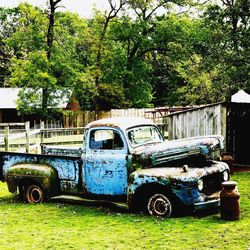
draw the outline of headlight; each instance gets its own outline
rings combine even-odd
[[[199,191],[202,191],[204,186],[203,183],[204,182],[200,179],[199,181],[198,179],[197,185],[199,186],[197,186]]]
[[[223,174],[223,181],[228,181],[229,179],[229,175],[228,171],[224,171]]]

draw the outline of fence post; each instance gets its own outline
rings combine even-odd
[[[26,144],[26,153],[29,153],[30,149],[29,151],[30,143],[30,122],[28,121],[26,122],[25,123],[25,130]]]
[[[9,151],[9,126],[7,126],[9,125],[5,126],[5,134],[4,141],[5,147],[5,151]]]

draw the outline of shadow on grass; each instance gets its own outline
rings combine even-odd
[[[192,214],[196,217],[201,218],[209,216],[218,214],[220,211],[220,209],[218,208],[212,208],[214,209],[210,209],[198,211],[197,211]]]
[[[125,203],[121,203],[109,201],[99,200],[89,200],[76,197],[53,197],[49,202],[53,203],[57,203],[73,205],[82,205],[88,207],[106,208],[109,209],[110,212],[119,213],[131,213],[131,212],[128,208]]]
[[[57,197],[54,197],[45,203],[54,204],[58,207],[63,207],[64,205],[81,206],[90,207],[94,207],[101,210],[106,213],[110,213],[129,214],[137,216],[145,216],[152,217],[148,213],[144,212],[137,212],[129,210],[126,203],[122,203],[110,201],[100,200],[89,200],[73,196],[61,196]],[[194,212],[188,209],[184,209],[180,211],[173,215],[173,218],[193,217],[194,218],[201,219],[208,216],[212,216],[212,221],[219,221],[221,217],[217,214],[221,211],[218,207],[217,209],[212,209]],[[26,204],[19,195],[10,195],[6,196],[0,197],[0,204],[14,204],[12,203],[19,204]],[[164,218],[159,217],[160,220]]]
[[[88,200],[76,198],[72,199],[68,198],[62,198],[58,197],[60,198],[54,198],[49,201],[52,203],[62,204],[81,205],[88,207],[93,207],[100,208],[105,212],[118,213],[125,214],[129,214],[137,216],[141,216],[152,217],[146,212],[137,212],[129,210],[126,204],[124,203],[111,202],[111,201]],[[217,214],[221,211],[220,210],[219,208],[210,209],[206,210],[198,211],[195,212],[191,210],[186,208],[186,209],[181,210],[173,215],[172,217],[174,218],[178,218],[189,217],[200,219],[204,218],[208,216],[212,216],[212,220],[216,221],[220,220],[220,216]],[[159,218],[160,220],[164,219],[168,219],[169,218],[156,217],[154,218]]]

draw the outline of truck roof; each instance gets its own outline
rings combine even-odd
[[[115,118],[107,118],[94,121],[90,123],[86,126],[86,128],[99,127],[97,126],[114,127],[119,128],[123,130],[125,130],[131,127],[137,126],[140,125],[155,125],[151,120],[143,118],[135,117],[117,117]]]

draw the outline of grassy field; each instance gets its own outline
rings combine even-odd
[[[0,183],[0,250],[11,249],[174,249],[231,249],[235,250],[239,249],[246,250],[250,250],[250,172],[234,174],[231,179],[238,182],[238,188],[241,195],[240,201],[241,215],[241,219],[237,221],[224,221],[220,219],[220,211],[215,211],[211,214],[194,214],[184,217],[165,219],[164,220],[140,214],[132,214],[125,210],[102,204],[84,203],[84,204],[53,201],[48,203],[36,205],[25,204],[17,201],[16,197],[8,192],[5,183]]]

